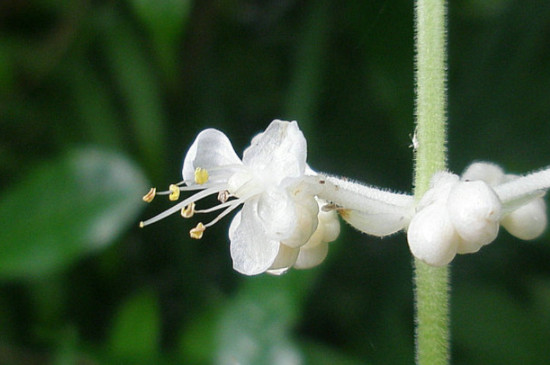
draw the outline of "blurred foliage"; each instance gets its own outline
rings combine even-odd
[[[238,152],[274,118],[298,119],[307,139],[311,167],[407,192],[411,185],[414,91],[413,10],[411,1],[202,0],[55,1],[51,0],[7,0],[0,2],[0,244],[0,364],[174,364],[410,364],[413,360],[413,310],[410,255],[403,234],[381,240],[345,228],[323,265],[310,271],[293,271],[282,277],[243,277],[231,270],[225,220],[198,242],[187,239],[190,225],[173,216],[141,231],[136,222],[169,206],[160,199],[144,213],[140,199],[150,183],[161,186],[178,181],[183,155],[198,131],[209,126],[225,130]],[[513,173],[526,172],[548,164],[550,125],[550,3],[542,0],[450,1],[449,20],[449,166],[459,173],[472,159],[495,161]],[[531,242],[519,242],[503,231],[497,241],[477,254],[458,257],[453,264],[452,328],[454,364],[550,363],[547,335],[550,331],[550,234]]]

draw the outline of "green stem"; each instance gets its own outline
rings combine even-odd
[[[428,190],[430,179],[436,171],[444,170],[446,165],[445,131],[446,109],[446,7],[445,0],[416,0],[415,14],[416,38],[416,92],[416,135],[417,141],[415,173],[415,196],[417,200]],[[432,267],[415,259],[416,347],[416,364],[449,364],[449,267]]]

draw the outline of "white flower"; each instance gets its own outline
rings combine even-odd
[[[215,129],[204,130],[197,137],[186,155],[182,171],[183,181],[179,184],[170,186],[170,199],[177,200],[180,191],[199,189],[197,193],[157,216],[141,224],[142,226],[153,223],[179,210],[187,217],[197,213],[206,213],[224,209],[214,220],[206,224],[199,223],[190,233],[193,238],[201,238],[204,230],[241,205],[242,209],[232,220],[229,231],[231,245],[230,250],[235,270],[247,275],[255,275],[263,272],[280,273],[292,266],[304,268],[316,265],[325,259],[329,242],[335,240],[339,232],[339,224],[335,212],[323,212],[319,208],[323,203],[303,180],[306,174],[312,177],[315,173],[306,165],[306,141],[296,122],[274,120],[266,130],[253,138],[250,146],[244,151],[242,160],[236,155],[228,138],[221,132]],[[218,195],[219,204],[209,209],[197,210],[193,207],[196,201],[210,195]]]
[[[410,248],[414,256],[427,263],[436,266],[447,265],[457,254],[472,253],[476,252],[482,247],[492,242],[497,237],[500,224],[518,238],[531,239],[538,237],[546,228],[546,207],[542,197],[550,182],[550,174],[547,169],[524,177],[505,174],[498,166],[488,163],[473,163],[464,173],[460,179],[457,175],[446,172],[436,173],[432,179],[430,188],[419,202],[416,213],[409,224],[407,235]]]

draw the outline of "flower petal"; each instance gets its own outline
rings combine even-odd
[[[225,134],[218,130],[214,129],[207,129],[200,132],[186,154],[184,161],[182,172],[183,179],[189,184],[194,183],[195,172],[196,168],[202,168],[207,170],[209,174],[209,181],[214,182],[226,181],[231,168],[242,163],[233,148],[230,141]],[[226,169],[220,168],[226,166]]]
[[[322,241],[326,242],[330,242],[334,241],[338,238],[340,231],[340,223],[337,215],[335,211],[330,211],[326,212],[321,210],[319,213],[319,224],[316,232],[322,229]]]
[[[269,171],[269,175],[273,180],[275,184],[279,184],[285,177],[298,177],[304,174],[306,164],[307,150],[307,146],[306,141],[296,122],[287,122],[279,120],[274,120],[263,133],[258,134],[252,139],[251,146],[246,149],[243,154],[243,160],[244,164],[249,166],[255,171]]]
[[[295,263],[299,253],[301,249],[297,248],[293,248],[288,246],[284,244],[280,244],[279,250],[276,258],[271,266],[267,272],[277,275],[281,274],[287,270]],[[285,271],[281,271],[282,268]]]
[[[301,247],[294,267],[298,269],[304,269],[316,266],[323,262],[328,253],[328,242],[332,242],[338,237],[340,230],[340,225],[337,214],[333,211],[329,211],[327,212],[320,210],[318,214],[319,223],[317,228],[306,244]],[[321,200],[318,204],[324,204]]]
[[[294,265],[295,268],[300,269],[307,269],[318,265],[324,261],[327,256],[328,252],[328,242],[322,242],[310,248],[303,246],[305,247],[300,248],[298,256]]]
[[[258,219],[253,202],[248,202],[244,204],[242,211],[237,214],[232,221],[229,231],[229,235],[231,243],[230,250],[234,269],[239,272],[246,275],[254,275],[262,273],[269,269],[278,255],[280,245],[278,241],[269,239],[265,235],[262,224]]]
[[[275,187],[268,187],[260,196],[257,202],[257,216],[262,225],[264,236],[279,242],[284,241],[293,234],[298,224],[297,220],[295,203],[290,197],[286,190]]]
[[[285,244],[291,247],[299,247],[304,245],[310,238],[318,228],[319,221],[318,217],[319,209],[318,203],[313,196],[307,196],[304,194],[299,193],[294,196],[294,202],[295,214],[294,229],[291,235],[283,241]]]

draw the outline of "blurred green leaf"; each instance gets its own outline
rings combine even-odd
[[[179,343],[179,355],[182,363],[199,364],[207,364],[211,363],[212,353],[212,349],[215,348],[215,338],[218,322],[225,303],[216,302],[216,306],[204,308],[200,314],[191,316],[191,321],[186,326]]]
[[[176,71],[178,62],[178,52],[180,44],[180,39],[186,26],[191,7],[191,0],[128,0],[136,15],[146,28],[150,34],[151,40],[162,68],[168,77],[166,81],[175,82]]]
[[[3,193],[0,199],[0,221],[4,222],[0,235],[0,278],[7,279],[35,277],[63,269],[85,255],[103,248],[119,236],[130,224],[135,223],[136,215],[142,207],[140,197],[146,186],[146,179],[139,169],[126,158],[120,155],[92,148],[82,148],[68,153],[62,157],[37,167],[14,188]]]
[[[282,277],[261,276],[254,278],[248,278],[238,294],[228,305],[219,323],[219,330],[218,337],[219,345],[214,362],[218,364],[284,364],[289,365],[302,363],[302,356],[297,347],[290,338],[290,334],[300,308],[299,298],[304,293],[305,283],[301,279],[302,274],[290,273]]]
[[[301,348],[303,349],[305,358],[306,358],[305,364],[326,365],[331,365],[335,364],[342,365],[364,365],[369,364],[364,361],[352,357],[345,353],[341,352],[319,343],[307,342],[302,344]]]
[[[8,42],[3,36],[0,40],[0,95],[6,95],[13,88],[14,78],[14,72],[12,56],[12,47],[8,47]]]
[[[319,108],[319,99],[326,59],[325,54],[327,50],[330,28],[330,1],[324,0],[312,4],[312,9],[305,21],[302,38],[297,51],[293,73],[286,98],[283,116],[291,120],[299,120],[301,129],[308,135],[313,135],[314,125],[313,121]]]
[[[191,6],[191,0],[128,0],[138,18],[142,21],[152,34],[159,38],[168,39],[175,41],[180,36],[184,29]]]
[[[119,148],[125,145],[119,126],[120,115],[116,111],[113,101],[106,84],[101,81],[99,76],[95,70],[88,64],[84,62],[74,62],[67,70],[67,81],[74,96],[75,109],[78,110],[78,117],[81,122],[79,127],[83,129],[87,136],[88,140],[94,143],[111,148]]]
[[[545,364],[550,363],[550,354],[547,346],[549,329],[544,321],[527,300],[518,301],[501,289],[494,287],[484,287],[468,285],[459,288],[455,286],[452,306],[453,340],[456,354],[454,364]]]
[[[141,45],[142,40],[137,37],[133,28],[123,19],[117,16],[115,12],[106,10],[98,20],[103,28],[102,33],[106,56],[111,70],[125,104],[127,111],[139,148],[142,158],[150,171],[157,171],[157,166],[162,163],[164,155],[166,118],[163,109],[160,84],[153,67],[152,68]]]
[[[153,293],[146,291],[133,296],[123,303],[115,317],[111,329],[111,334],[109,344],[109,350],[115,358],[121,358],[134,361],[140,360],[141,363],[148,363],[146,359],[151,359],[158,354],[160,339],[160,326],[159,307],[157,299]]]

